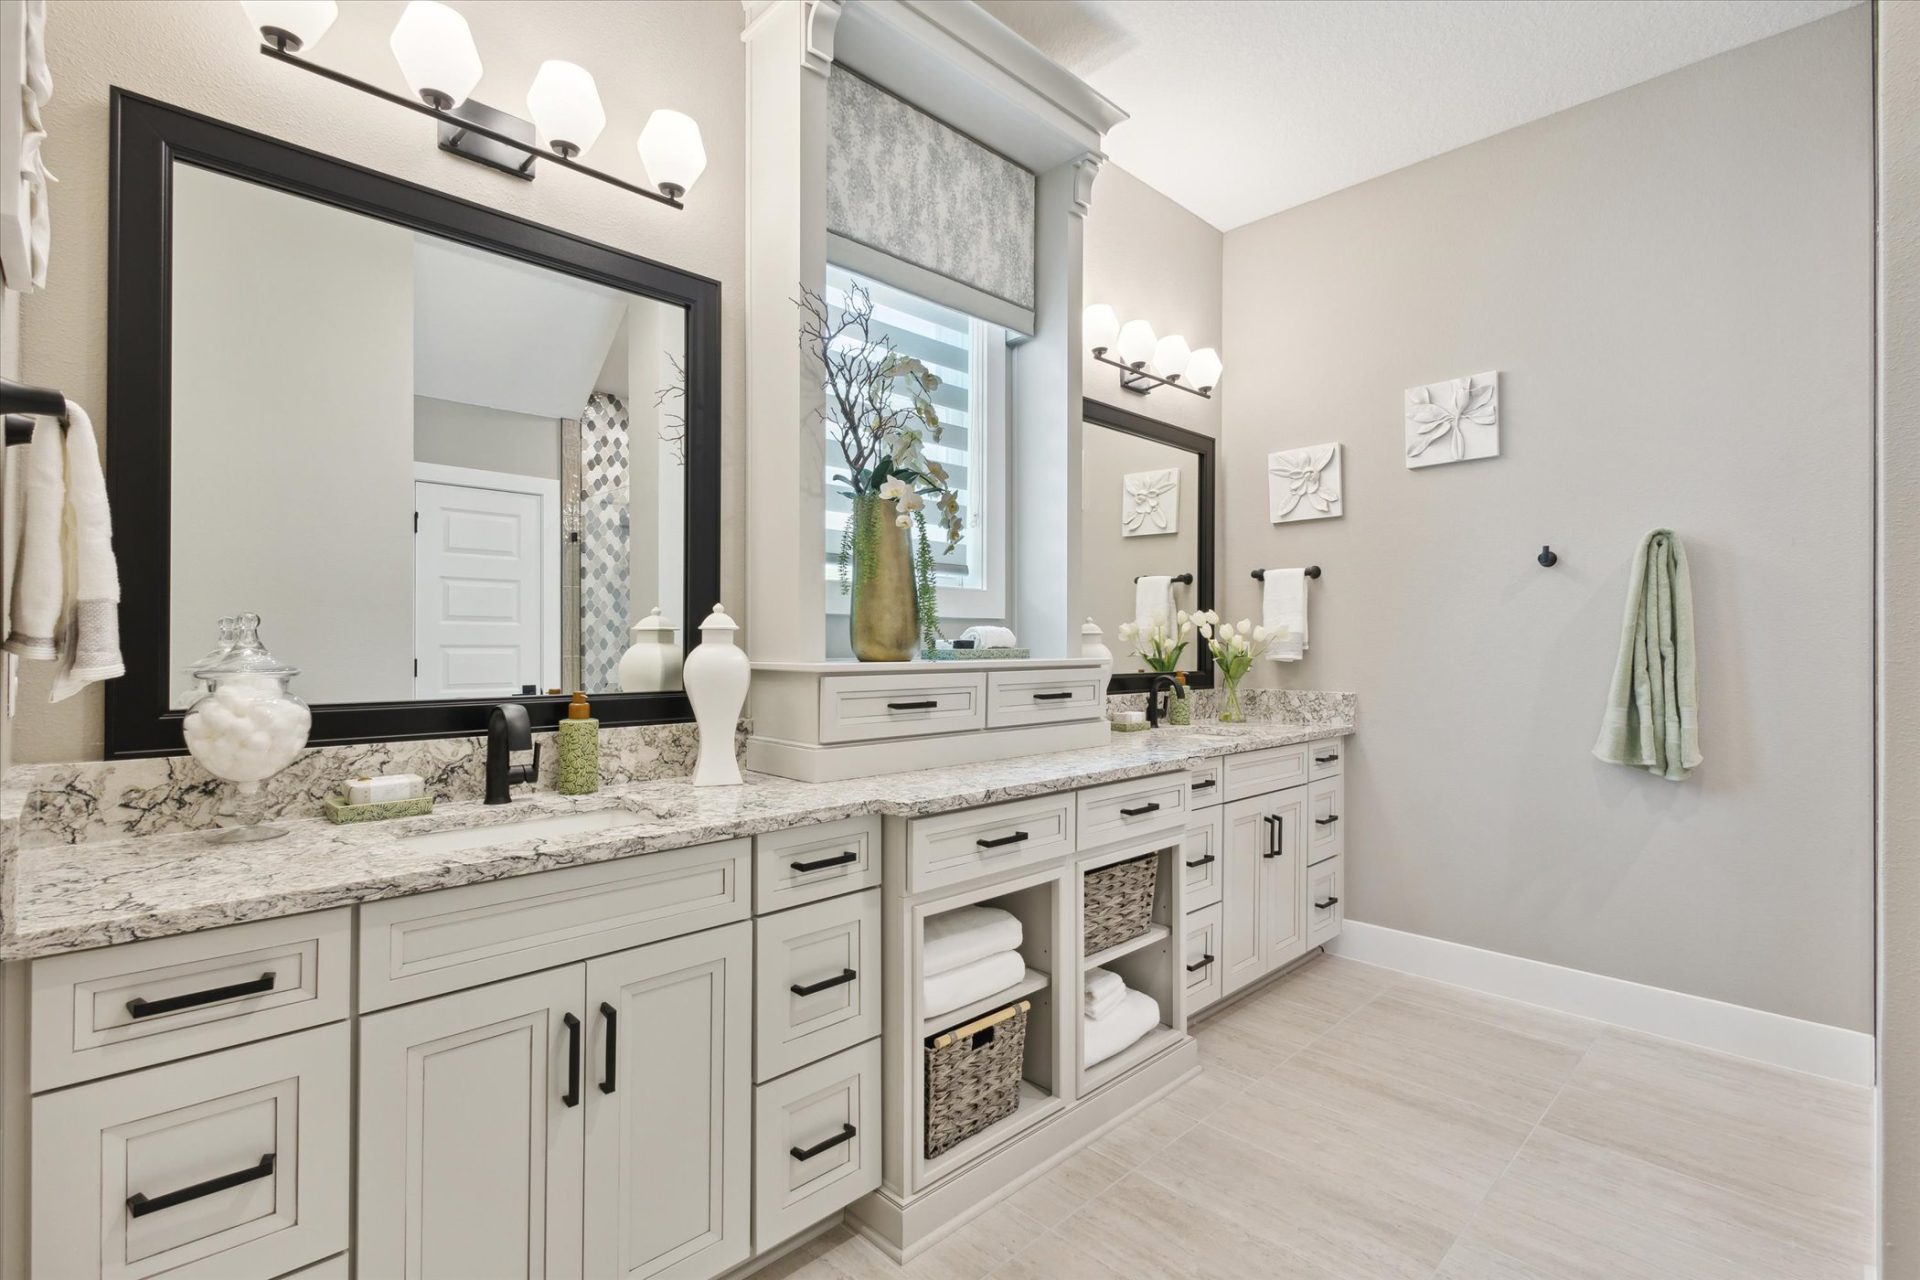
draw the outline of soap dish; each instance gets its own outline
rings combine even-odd
[[[349,804],[341,796],[328,796],[323,802],[324,812],[329,821],[337,824],[356,823],[427,815],[433,813],[434,801],[432,794],[413,798],[356,804]]]

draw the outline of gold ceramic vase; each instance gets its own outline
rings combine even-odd
[[[864,662],[909,660],[913,657],[919,633],[911,528],[900,528],[895,521],[895,504],[872,494],[854,497],[852,516],[855,526],[851,567],[850,638],[855,657]]]

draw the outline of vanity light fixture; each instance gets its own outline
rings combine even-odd
[[[1191,350],[1183,336],[1177,334],[1157,337],[1150,323],[1140,318],[1121,324],[1113,307],[1106,304],[1090,304],[1083,313],[1083,336],[1095,360],[1121,370],[1120,385],[1126,390],[1145,395],[1161,385],[1173,387],[1209,399],[1224,369],[1215,349]]]
[[[338,14],[337,0],[240,0],[249,21],[261,34],[261,54],[437,120],[441,149],[531,181],[536,160],[544,160],[674,208],[685,208],[682,200],[707,164],[698,124],[680,111],[655,110],[639,133],[638,150],[651,187],[635,184],[580,162],[607,122],[592,73],[568,61],[543,61],[526,96],[530,122],[469,98],[482,75],[482,63],[468,24],[458,11],[435,0],[409,0],[388,42],[414,98],[392,92],[301,57],[328,31]]]

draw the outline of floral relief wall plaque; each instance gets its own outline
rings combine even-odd
[[[1268,460],[1270,520],[1274,524],[1313,519],[1337,517],[1342,514],[1341,447],[1338,443],[1270,453]]]
[[[1499,456],[1498,373],[1489,372],[1409,389],[1405,394],[1406,466],[1410,469]]]
[[[1123,477],[1122,520],[1122,536],[1129,537],[1177,533],[1179,469],[1169,468],[1128,474]]]

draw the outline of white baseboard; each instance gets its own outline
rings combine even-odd
[[[1348,919],[1330,951],[1347,958],[1777,1066],[1865,1086],[1875,1083],[1874,1041],[1872,1035],[1768,1012]]]

